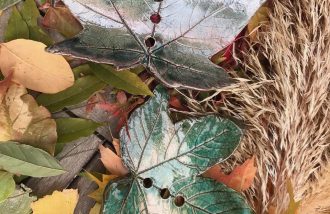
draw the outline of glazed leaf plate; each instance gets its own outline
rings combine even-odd
[[[214,116],[209,116],[186,120],[173,124],[168,114],[168,96],[164,88],[159,87],[154,91],[155,96],[151,98],[144,105],[133,112],[128,122],[128,133],[125,128],[120,132],[121,148],[123,163],[131,170],[128,176],[115,180],[108,184],[105,194],[105,201],[103,205],[103,213],[111,214],[116,213],[232,213],[253,213],[246,203],[243,197],[238,193],[224,185],[200,176],[207,169],[229,157],[239,144],[243,132],[235,124],[229,120]]]
[[[255,12],[265,0],[64,0],[64,2],[71,10],[84,24],[84,31],[76,37],[58,44],[49,48],[50,52],[81,58],[100,63],[112,64],[120,68],[125,67],[131,67],[142,64],[164,84],[170,87],[181,88],[179,87],[201,90],[210,90],[220,88],[232,82],[227,73],[209,60],[211,56],[232,42],[236,36],[246,25]]]

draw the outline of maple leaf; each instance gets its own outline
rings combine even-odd
[[[244,27],[254,13],[265,0],[252,0],[248,1],[234,0],[230,1],[222,0],[213,1],[177,0],[156,1],[152,0],[136,0],[132,1],[122,0],[96,0],[92,1],[86,0],[63,0],[70,9],[82,22],[84,26],[84,31],[76,37],[58,44],[49,48],[49,51],[101,63],[113,64],[118,67],[133,67],[140,62],[165,85],[171,87],[181,87],[202,90],[218,89],[231,83],[232,81],[224,70],[212,63],[208,58],[228,45]]]
[[[0,141],[6,141],[11,140],[30,145],[44,150],[52,154],[54,154],[57,138],[56,125],[55,120],[51,119],[51,114],[46,108],[39,106],[32,96],[28,94],[26,89],[21,85],[12,83],[8,86],[8,79],[6,79],[0,83],[0,104]],[[5,95],[3,93],[5,89]]]
[[[102,203],[103,198],[103,194],[106,186],[110,181],[118,177],[117,175],[110,175],[102,174],[102,179],[100,180],[91,173],[87,172],[85,172],[86,177],[93,181],[98,185],[98,189],[88,195],[89,197],[93,198],[96,202],[101,203]]]
[[[254,178],[256,174],[257,169],[254,165],[255,157],[254,155],[251,159],[247,159],[243,164],[234,168],[232,172],[228,175],[224,174],[221,170],[221,167],[218,165],[216,165],[211,168],[203,174],[203,176],[211,178],[219,182],[223,183],[237,191],[243,191],[247,189],[252,185]]]
[[[105,191],[105,199],[101,212],[106,213],[183,213],[220,213],[224,212],[236,214],[253,212],[240,194],[224,185],[207,178],[199,176],[211,166],[220,162],[228,157],[237,147],[242,136],[242,132],[237,125],[230,121],[213,115],[197,118],[186,119],[174,124],[169,117],[168,104],[169,96],[165,88],[157,87],[153,95],[147,102],[132,113],[128,121],[128,128],[132,136],[130,138],[124,128],[120,132],[121,151],[123,162],[131,172],[125,176],[110,181]]]
[[[48,195],[36,201],[31,204],[31,207],[33,211],[33,214],[60,214],[58,213],[65,214],[73,214],[79,197],[77,189],[66,189],[61,192],[57,191],[53,191],[52,195]]]

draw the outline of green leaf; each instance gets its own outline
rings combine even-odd
[[[91,70],[94,74],[97,77],[101,80],[112,86],[116,87],[115,88],[123,90],[131,94],[136,95],[150,95],[152,96],[153,94],[148,87],[137,75],[133,73],[128,70],[116,71],[113,66],[94,64],[90,64]]]
[[[199,118],[189,119],[173,124],[169,116],[168,107],[168,95],[165,89],[159,87],[155,90],[155,95],[142,106],[134,111],[128,121],[128,131],[121,129],[120,137],[122,156],[125,165],[130,169],[131,173],[128,177],[116,180],[110,183],[105,194],[105,200],[102,213],[192,213],[220,213],[224,212],[236,214],[247,213],[253,213],[241,195],[228,187],[206,178],[198,176],[212,166],[228,158],[238,146],[243,133],[238,126],[229,120],[212,115]],[[181,195],[184,202],[182,206],[174,203]],[[162,198],[161,193],[166,193]]]
[[[0,142],[0,168],[5,170],[14,174],[19,174],[36,177],[43,177],[59,175],[65,172],[57,160],[46,152],[40,149],[35,148],[31,146],[8,141],[9,142]]]
[[[32,192],[31,191],[30,189],[25,187],[24,189],[22,188],[17,187],[13,194],[6,200],[4,202],[0,203],[0,214],[28,214],[32,213],[30,205],[36,199],[35,197],[31,197],[28,195]]]
[[[103,125],[101,123],[97,123],[91,120],[84,119],[78,118],[58,118],[60,119],[56,119],[57,129],[58,139],[57,143],[60,144],[71,142],[82,137],[86,137],[92,134],[99,127]]]
[[[77,79],[73,86],[65,90],[55,94],[42,94],[37,97],[37,102],[41,105],[45,106],[49,111],[54,112],[61,110],[65,107],[70,106],[81,103],[81,102],[86,100],[96,92],[104,88],[106,85],[104,82],[93,76],[87,76]]]
[[[22,9],[19,11],[15,8],[10,18],[6,29],[5,36],[5,41],[8,41],[16,39],[21,38],[29,39],[41,42],[47,45],[50,45],[54,43],[50,37],[38,24],[38,18],[41,18],[39,11],[36,4],[34,0],[26,0],[23,4]]]
[[[13,174],[4,171],[0,171],[0,203],[2,202],[10,196],[15,190],[15,182],[13,178]]]
[[[10,7],[11,6],[16,4],[22,0],[1,0],[0,3],[0,10],[4,10]]]
[[[7,42],[12,40],[21,38],[25,39],[29,39],[29,31],[28,27],[26,23],[17,9],[16,6],[14,6],[12,12],[11,16],[10,16],[6,30],[4,34],[4,41]]]
[[[153,1],[139,0],[93,0],[62,0],[84,24],[84,31],[75,38],[60,43],[50,48],[50,51],[101,63],[111,64],[117,67],[131,67],[141,63],[166,86],[177,88],[181,87],[208,91],[226,86],[233,82],[225,70],[212,63],[209,58],[220,50],[229,45],[248,23],[249,20],[257,10],[266,0],[252,0],[248,1],[236,0],[227,1],[223,0],[212,1],[200,0],[168,0],[164,1],[158,0]]]

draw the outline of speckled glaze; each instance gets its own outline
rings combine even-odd
[[[133,112],[128,122],[128,134],[125,128],[120,133],[121,148],[124,164],[130,169],[130,174],[126,177],[115,180],[108,184],[105,193],[105,198],[102,210],[103,214],[126,213],[166,214],[175,213],[233,213],[253,213],[240,194],[222,184],[216,182],[210,179],[199,176],[205,170],[229,157],[239,144],[242,132],[232,121],[214,116],[209,116],[186,120],[173,124],[168,113],[168,95],[164,88],[159,87],[154,91],[155,95],[144,105]],[[175,202],[180,195],[185,202],[180,204]],[[167,196],[161,194],[166,188],[169,192]]]
[[[220,88],[231,83],[231,79],[225,71],[211,62],[208,58],[229,44],[244,27],[250,18],[265,0],[164,0],[160,1],[152,0],[63,0],[75,15],[83,22],[85,30],[78,36],[49,48],[51,52],[74,56],[92,61],[111,64],[121,67],[131,67],[141,63],[161,81],[169,87],[181,87],[202,90],[210,90]],[[148,46],[145,41],[149,37],[153,38],[152,47]],[[155,13],[159,15],[156,19]]]

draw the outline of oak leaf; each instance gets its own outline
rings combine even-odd
[[[48,53],[44,50],[46,46],[44,44],[30,40],[18,39],[9,42],[0,44],[0,68],[4,76],[8,77],[9,73],[13,73],[12,81],[19,83],[30,89],[45,93],[57,93],[73,85],[74,77],[71,68],[64,58],[64,57]]]
[[[30,145],[44,150],[54,155],[55,146],[57,139],[56,125],[55,121],[51,119],[51,115],[47,109],[41,106],[39,106],[31,95],[27,94],[27,90],[21,85],[13,83],[8,87],[8,80],[6,79],[0,83],[0,98],[3,97],[0,101],[0,141],[7,141],[11,140]]]
[[[221,170],[221,168],[218,164],[214,166],[204,173],[204,177],[208,177],[225,184],[233,189],[237,191],[243,191],[247,189],[252,185],[254,178],[256,174],[257,169],[254,165],[255,157],[254,155],[251,159],[247,159],[243,164],[234,168],[232,172],[228,175],[224,174]]]
[[[58,213],[65,214],[73,214],[79,197],[78,192],[78,190],[74,189],[66,189],[61,192],[57,191],[53,191],[52,195],[48,195],[36,201],[31,204],[31,207],[33,211],[33,214],[60,214]]]

